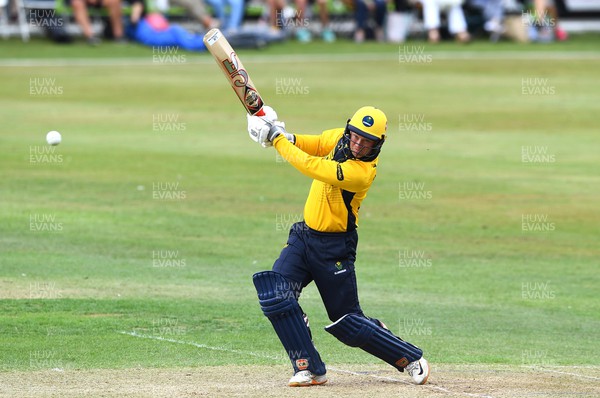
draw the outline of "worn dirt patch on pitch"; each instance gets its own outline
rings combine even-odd
[[[328,383],[322,386],[303,388],[290,388],[285,386],[291,371],[285,366],[229,366],[176,369],[75,370],[52,370],[29,372],[0,372],[0,397],[179,397],[325,397],[445,397],[593,397],[600,396],[600,367],[553,367],[535,369],[517,366],[463,365],[434,365],[430,381],[426,386],[416,386],[408,384],[408,376],[399,373],[384,365],[339,365],[330,367]]]

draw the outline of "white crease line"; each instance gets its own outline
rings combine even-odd
[[[244,351],[222,347],[215,347],[188,341],[179,340],[161,337],[159,336],[144,335],[136,332],[123,332],[121,331],[117,333],[128,335],[135,337],[168,342],[193,346],[198,348],[202,348],[216,351],[220,351],[234,353],[244,355],[248,355],[267,359],[278,360],[282,358],[252,352]]]
[[[327,366],[327,370],[332,370],[336,372],[345,373],[357,376],[367,376],[379,379],[385,380],[392,381],[408,385],[414,386],[414,384],[406,381],[386,376],[380,376],[376,375],[357,372],[341,369],[329,366]],[[427,385],[424,386],[428,387]]]
[[[540,371],[556,373],[561,374],[570,375],[578,377],[590,379],[595,380],[600,380],[600,377],[598,377],[583,375],[575,373],[558,371],[556,370],[548,369],[539,367],[531,366],[526,366],[524,367],[534,369]]]
[[[567,367],[573,368],[584,369],[596,369],[594,370],[600,369],[600,366],[590,365],[574,366],[576,365],[571,366],[571,365]],[[558,368],[563,367],[565,366],[554,365],[556,366],[548,366],[551,367],[556,367]]]
[[[379,379],[385,380],[392,381],[404,384],[414,386],[414,384],[406,381],[390,377],[385,376],[381,376],[350,371],[336,368],[329,366],[328,365],[328,369],[342,373],[346,373],[358,376],[367,376]],[[426,384],[420,387],[427,388],[449,394],[456,395],[456,394],[463,395],[471,397],[486,398],[493,398],[488,395],[483,395],[470,393],[460,392],[454,392],[445,388],[433,385]]]
[[[222,347],[214,347],[198,343],[155,336],[140,334],[136,332],[126,332],[120,331],[118,333],[135,337],[181,344],[193,346],[198,348],[202,348],[211,350],[229,352],[249,356],[247,355],[274,360],[279,360],[282,358],[253,352],[244,351]],[[366,376],[395,382],[413,386],[415,384],[391,377],[374,375],[370,374],[366,375],[361,373],[345,370],[328,366],[328,369],[337,372],[350,374],[358,376]],[[494,398],[488,395],[484,395],[460,392],[454,392],[442,387],[426,384],[421,387],[427,388],[456,396],[457,394],[471,397],[486,398]]]

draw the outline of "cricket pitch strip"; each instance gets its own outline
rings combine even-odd
[[[588,366],[549,366],[545,367],[473,364],[465,365],[433,363],[429,382],[423,386],[416,386],[409,383],[409,377],[385,365],[328,365],[328,381],[325,385],[300,388],[287,388],[287,380],[291,375],[289,366],[282,365],[268,366],[214,366],[174,369],[142,369],[138,368],[113,370],[108,369],[88,370],[61,369],[20,372],[0,372],[0,397],[168,397],[294,397],[298,396],[315,397],[452,397],[593,397],[600,396],[600,367]]]

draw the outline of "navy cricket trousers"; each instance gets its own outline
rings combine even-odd
[[[358,236],[356,230],[342,233],[328,233],[316,231],[310,228],[303,222],[298,222],[293,225],[290,231],[287,243],[279,257],[275,262],[272,270],[281,274],[290,282],[289,288],[295,292],[295,297],[299,297],[302,289],[314,280],[331,321],[336,321],[346,314],[351,313],[363,314],[358,301],[357,283],[354,266]]]

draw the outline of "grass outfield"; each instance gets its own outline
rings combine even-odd
[[[152,50],[135,46],[61,47],[34,42],[30,48],[12,41],[0,44],[1,171],[0,244],[0,381],[14,372],[85,369],[194,368],[201,372],[206,366],[274,365],[273,381],[287,382],[285,353],[259,307],[251,280],[252,273],[270,268],[286,239],[289,225],[300,218],[310,181],[276,156],[248,140],[243,110],[210,56],[178,52],[177,62],[153,63]],[[380,159],[379,174],[361,209],[357,270],[361,303],[366,313],[382,319],[396,333],[422,347],[431,363],[549,367],[592,366],[591,381],[597,383],[600,358],[598,285],[600,168],[597,112],[600,101],[599,58],[586,39],[572,45],[522,46],[502,44],[499,54],[486,42],[468,48],[445,45],[434,49],[417,42],[411,47],[340,44],[340,53],[327,55],[328,46],[276,46],[259,53],[242,51],[242,59],[265,100],[275,108],[291,132],[312,133],[342,125],[356,108],[370,103],[383,109],[389,117],[389,136]],[[315,287],[309,286],[300,302],[309,315],[316,343],[327,365],[372,366],[381,362],[359,350],[345,347],[323,329],[329,322]],[[49,130],[60,130],[64,142],[53,149],[43,139]],[[401,62],[398,55],[422,51],[430,57]]]

